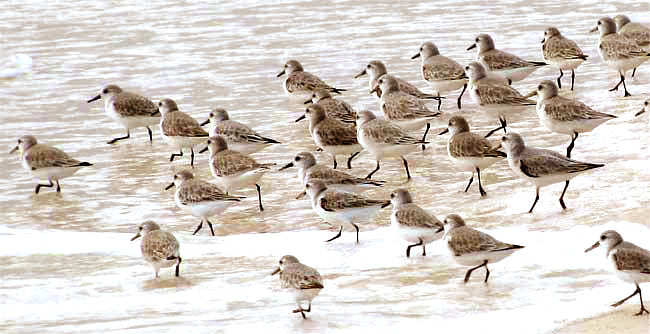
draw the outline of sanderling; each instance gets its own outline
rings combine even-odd
[[[488,70],[502,75],[507,78],[509,85],[513,82],[522,80],[528,76],[540,66],[549,65],[543,62],[531,61],[524,60],[519,57],[507,52],[495,48],[495,43],[489,34],[479,34],[475,39],[475,43],[468,47],[467,50],[470,50],[478,46],[476,60],[483,64]]]
[[[415,54],[411,59],[422,57],[421,68],[421,72],[423,79],[431,85],[438,95],[463,88],[457,100],[458,109],[461,109],[461,99],[467,87],[468,79],[463,66],[450,58],[440,55],[439,51],[435,44],[431,42],[425,42],[420,46],[419,53]]]
[[[220,135],[208,138],[208,148],[210,151],[210,169],[213,175],[222,186],[222,188],[227,194],[240,188],[255,184],[257,190],[259,207],[260,211],[264,210],[261,197],[261,190],[258,182],[264,173],[268,172],[275,163],[260,164],[248,155],[235,151],[229,149],[225,139]]]
[[[603,61],[611,68],[615,69],[620,74],[620,81],[612,88],[608,91],[617,91],[622,82],[625,92],[624,97],[632,96],[627,90],[625,82],[625,72],[629,70],[634,69],[650,58],[650,53],[644,50],[633,40],[616,33],[616,24],[610,17],[604,17],[598,20],[597,27],[593,28],[591,32],[598,30],[600,34],[597,47]]]
[[[192,215],[201,218],[201,221],[193,233],[194,236],[202,227],[204,221],[207,223],[213,236],[215,235],[212,224],[207,218],[221,214],[226,208],[245,197],[230,196],[226,194],[215,185],[205,181],[194,178],[193,172],[187,171],[182,171],[175,174],[173,178],[173,182],[164,189],[167,190],[176,186],[174,198],[176,204],[179,208],[189,210]]]
[[[138,233],[130,240],[132,241],[142,236],[141,247],[141,252],[145,261],[152,265],[154,269],[156,278],[158,278],[160,269],[170,267],[176,265],[175,272],[175,276],[179,276],[180,265],[182,260],[180,254],[179,243],[172,233],[161,230],[159,225],[150,220],[140,224]]]
[[[547,80],[543,80],[537,87],[536,91],[529,93],[526,97],[537,95],[538,99],[536,108],[540,123],[553,132],[571,135],[571,142],[567,149],[566,157],[570,158],[574,143],[577,138],[579,133],[589,132],[601,124],[618,116],[616,116],[596,111],[580,101],[563,97],[558,95],[558,88],[553,81]]]
[[[294,166],[298,166],[298,177],[301,182],[303,189],[308,181],[318,179],[324,182],[324,184],[333,189],[348,191],[359,190],[360,188],[372,186],[383,186],[384,181],[374,181],[356,177],[347,173],[319,164],[318,164],[314,155],[308,152],[301,152],[296,154],[292,162],[285,165],[279,170],[283,170]],[[307,194],[305,190],[296,197],[297,200]]]
[[[422,142],[426,140],[426,136],[430,128],[430,121],[441,114],[438,112],[430,111],[421,100],[411,95],[405,93],[399,90],[399,85],[395,77],[386,74],[379,78],[377,87],[381,88],[383,92],[380,101],[380,107],[386,118],[407,130],[418,130],[426,125],[426,129],[422,138]],[[423,143],[422,150],[425,148]]]
[[[37,183],[34,193],[38,194],[41,187],[53,187],[56,181],[56,192],[61,192],[59,180],[72,175],[77,172],[80,168],[93,165],[88,162],[83,162],[72,158],[66,153],[61,150],[45,144],[38,144],[36,138],[30,135],[24,135],[17,140],[17,145],[9,153],[13,153],[18,149],[21,155],[22,165],[26,169],[34,176],[40,179],[47,179],[50,184],[43,184]]]
[[[584,54],[577,44],[576,42],[563,36],[556,27],[549,27],[544,32],[544,37],[541,43],[543,44],[542,49],[544,60],[552,66],[559,68],[560,72],[560,75],[557,79],[558,88],[561,88],[561,79],[563,76],[563,70],[571,70],[571,90],[574,90],[575,70],[580,64],[586,60],[588,56]]]
[[[271,275],[280,274],[281,287],[292,289],[296,301],[298,305],[298,309],[293,310],[293,313],[301,313],[303,319],[307,319],[304,312],[311,312],[311,304],[313,299],[319,294],[320,290],[324,287],[322,279],[318,271],[313,268],[303,264],[295,257],[290,255],[285,255],[280,259],[278,268],[271,273]],[[307,302],[309,305],[307,309],[302,308],[302,302]]]
[[[599,240],[584,252],[588,252],[604,243],[607,252],[607,256],[613,265],[617,275],[621,280],[635,284],[636,290],[629,296],[611,305],[613,307],[619,306],[632,297],[639,293],[641,308],[639,312],[634,315],[640,316],[644,313],[650,313],[644,306],[641,291],[639,284],[650,281],[650,252],[629,242],[623,240],[622,236],[614,230],[609,230],[602,233]]]
[[[355,75],[355,79],[361,77],[367,74],[369,77],[369,89],[374,91],[379,98],[382,96],[382,91],[380,87],[378,87],[378,82],[379,78],[387,73],[386,67],[381,61],[375,60],[369,62],[359,74]],[[405,93],[416,97],[420,99],[438,99],[440,104],[439,95],[428,94],[421,91],[414,85],[400,78],[395,77],[398,83],[399,90]]]
[[[211,129],[209,133],[211,137],[218,135],[223,136],[226,140],[230,149],[246,154],[255,153],[273,144],[279,144],[280,142],[270,138],[262,136],[247,125],[230,119],[228,112],[222,108],[216,108],[209,113],[209,118],[199,125],[203,126],[211,122]]]
[[[479,62],[472,62],[464,68],[470,77],[469,87],[470,89],[470,94],[475,102],[480,106],[478,107],[492,117],[497,117],[502,125],[490,131],[485,137],[489,137],[495,132],[502,129],[506,132],[507,120],[507,115],[522,111],[529,106],[536,105],[535,101],[526,98],[512,87],[498,80],[487,77],[486,69]]]
[[[286,94],[290,96],[299,96],[303,97],[308,94],[309,96],[315,91],[319,89],[324,89],[334,93],[341,94],[342,91],[346,91],[346,89],[335,88],[327,84],[317,76],[305,71],[300,63],[295,60],[290,60],[285,63],[282,71],[276,75],[281,78],[286,72],[287,76],[283,83],[283,87]]]
[[[383,119],[377,119],[375,115],[369,111],[360,111],[357,116],[357,138],[362,147],[372,155],[376,159],[376,169],[366,176],[366,179],[370,179],[374,173],[380,169],[380,161],[388,157],[399,157],[402,159],[406,172],[409,181],[411,178],[407,161],[403,156],[418,149],[418,145],[429,143],[422,140],[410,136],[407,131],[391,121]]]
[[[170,163],[176,157],[183,157],[183,148],[189,148],[191,152],[191,166],[193,166],[194,158],[194,146],[207,141],[209,133],[205,131],[195,119],[183,112],[179,111],[177,104],[171,99],[165,98],[160,100],[159,104],[159,112],[162,113],[162,118],[160,121],[160,127],[163,139],[171,145],[177,147],[180,153],[172,153],[170,157]]]
[[[336,155],[349,155],[347,162],[348,169],[351,169],[351,160],[358,155],[362,149],[357,140],[355,125],[341,121],[337,119],[328,117],[321,105],[314,104],[307,107],[304,115],[295,121],[299,121],[305,118],[309,119],[309,130],[316,145],[331,155],[334,161],[334,169],[337,169],[337,164]]]
[[[629,18],[625,15],[618,15],[613,18],[614,22],[615,21],[619,34],[623,36],[631,39],[635,41],[637,45],[647,51],[650,50],[650,28],[640,23],[635,22],[631,22]],[[631,76],[634,77],[636,69],[635,67]]]
[[[640,115],[650,110],[650,99],[646,99],[644,103],[644,107],[638,112],[635,115],[635,117]]]
[[[329,91],[320,88],[313,93],[311,99],[307,100],[304,104],[312,104],[310,103],[319,104],[323,108],[327,116],[327,117],[337,119],[347,123],[354,123],[356,120],[356,113],[351,105],[345,101],[333,98]]]
[[[461,116],[453,116],[449,121],[447,129],[439,134],[451,132],[451,136],[448,141],[447,147],[448,155],[452,162],[463,171],[471,171],[472,175],[464,191],[467,192],[473,180],[474,172],[478,173],[479,187],[479,191],[482,197],[486,195],[481,183],[480,171],[494,163],[502,157],[506,157],[506,154],[498,150],[501,145],[494,145],[488,140],[482,136],[470,132],[470,128],[466,119]]]
[[[111,84],[103,87],[98,95],[86,101],[90,103],[102,98],[105,100],[104,109],[108,116],[121,125],[127,130],[127,135],[123,137],[118,137],[106,142],[112,144],[120,140],[130,138],[130,130],[139,127],[145,127],[149,133],[150,142],[153,142],[151,126],[157,124],[160,120],[160,115],[157,115],[158,108],[152,101],[145,97],[132,93],[123,91],[118,85]]]
[[[464,282],[467,283],[473,271],[481,267],[485,267],[486,271],[484,282],[487,283],[490,273],[487,267],[488,263],[495,263],[505,258],[513,253],[517,250],[524,248],[523,246],[501,242],[489,235],[466,226],[465,222],[459,215],[451,214],[444,219],[445,235],[443,238],[448,237],[447,245],[452,257],[458,264],[466,266],[472,266],[465,275]]]
[[[410,251],[412,247],[418,246],[422,246],[422,256],[426,256],[425,245],[441,238],[443,234],[444,230],[443,224],[436,218],[414,203],[411,195],[406,189],[400,188],[392,192],[390,196],[391,200],[383,206],[393,205],[391,217],[391,224],[403,239],[414,244],[407,246],[406,252],[406,256],[410,258]]]
[[[533,204],[528,212],[531,214],[539,198],[539,188],[552,184],[564,181],[565,186],[559,200],[562,208],[566,209],[563,197],[571,179],[579,174],[588,170],[604,166],[604,164],[595,164],[582,162],[570,159],[557,152],[545,149],[527,147],[522,137],[516,133],[508,133],[502,137],[502,145],[506,152],[509,165],[516,175],[535,184],[536,188],[536,196]]]
[[[356,233],[356,242],[359,243],[359,228],[356,223],[369,220],[373,217],[381,207],[390,202],[385,200],[381,200],[369,199],[350,192],[343,192],[330,189],[319,179],[309,180],[305,186],[307,192],[310,197],[313,210],[325,221],[332,224],[340,224],[339,234],[325,241],[329,242],[340,237],[343,228],[343,224],[348,223],[354,226]]]

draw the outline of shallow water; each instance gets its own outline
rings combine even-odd
[[[650,248],[648,116],[634,117],[650,92],[650,67],[645,63],[627,86],[633,97],[606,91],[618,81],[615,73],[605,68],[595,49],[598,36],[587,33],[601,16],[623,13],[647,23],[648,3],[581,1],[568,11],[563,1],[520,2],[444,1],[434,4],[408,1],[367,4],[363,2],[224,2],[217,5],[198,1],[146,3],[116,6],[90,1],[11,1],[10,10],[0,11],[0,60],[15,54],[28,54],[35,60],[31,74],[0,82],[0,146],[10,150],[20,135],[31,133],[41,141],[64,149],[72,156],[95,164],[62,181],[61,195],[46,188],[36,197],[32,180],[15,155],[0,155],[7,172],[2,177],[0,241],[0,300],[0,331],[20,333],[133,331],[240,332],[244,330],[330,332],[389,331],[431,324],[432,329],[491,332],[548,332],[568,321],[610,311],[609,305],[632,292],[633,286],[617,280],[610,272],[602,250],[582,253],[606,229],[616,229],[628,240]],[[607,165],[572,180],[565,199],[569,209],[562,212],[557,200],[563,185],[544,187],[534,214],[525,214],[534,197],[534,186],[514,177],[504,160],[481,173],[489,196],[480,200],[476,186],[463,193],[469,174],[455,172],[446,156],[446,136],[435,137],[455,108],[456,91],[443,104],[444,117],[433,125],[428,150],[407,156],[414,180],[406,185],[400,161],[386,161],[374,178],[388,181],[384,189],[365,192],[369,196],[385,199],[393,188],[404,186],[412,191],[417,202],[441,219],[449,213],[461,213],[469,225],[488,231],[498,239],[527,246],[491,268],[490,284],[482,284],[483,270],[477,270],[469,284],[461,283],[466,269],[453,263],[441,241],[428,246],[428,257],[404,257],[406,242],[397,238],[389,226],[390,209],[382,210],[375,220],[361,225],[361,245],[355,245],[353,229],[347,225],[341,238],[331,243],[323,243],[336,232],[313,213],[308,200],[289,200],[301,191],[294,171],[268,173],[261,181],[265,211],[258,213],[254,188],[238,192],[248,198],[216,219],[215,238],[205,229],[192,237],[198,219],[176,208],[172,191],[163,191],[175,171],[190,167],[187,155],[169,164],[170,147],[163,143],[156,127],[151,145],[144,129],[135,129],[130,140],[107,146],[106,141],[125,132],[103,114],[103,103],[84,103],[108,82],[153,98],[172,97],[182,109],[202,122],[213,107],[225,107],[234,118],[283,143],[254,155],[258,161],[285,164],[299,151],[315,149],[305,123],[293,123],[305,106],[288,100],[276,75],[288,58],[299,59],[307,70],[348,91],[341,97],[358,107],[378,112],[377,99],[368,94],[367,79],[352,79],[369,60],[382,59],[390,72],[430,90],[419,74],[420,61],[410,59],[424,41],[433,40],[443,54],[467,64],[476,53],[465,50],[479,32],[491,33],[497,46],[529,59],[540,60],[543,29],[552,24],[578,43],[591,58],[577,70],[575,93],[562,89],[596,109],[619,116],[576,140],[575,159]],[[292,313],[293,301],[270,273],[284,254],[292,254],[320,271],[326,283],[307,321]],[[158,280],[141,257],[138,242],[129,242],[138,223],[151,218],[178,237],[184,259],[180,278],[173,278],[173,269],[163,269]],[[529,144],[564,151],[570,138],[550,133],[539,125],[533,108],[508,126],[525,135]],[[498,124],[476,111],[476,105],[466,96],[461,114],[469,118],[473,130],[484,134]],[[513,85],[525,94],[543,79],[556,79],[557,71],[548,67]],[[354,161],[352,173],[363,176],[375,167],[367,154]],[[206,180],[212,180],[205,155],[197,155],[194,172]],[[329,156],[318,154],[318,159],[331,164]]]

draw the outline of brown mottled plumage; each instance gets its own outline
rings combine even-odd
[[[169,267],[176,265],[175,275],[179,277],[179,267],[182,260],[180,256],[179,243],[175,237],[170,233],[166,231],[162,231],[158,225],[152,221],[146,221],[139,226],[139,232],[130,240],[132,241],[142,236],[141,251],[144,259],[153,266],[156,278],[158,277],[160,268]]]
[[[324,286],[322,279],[318,271],[313,268],[303,264],[295,257],[290,255],[285,255],[280,259],[278,268],[271,273],[271,275],[279,274],[282,288],[286,288],[295,290],[294,296],[299,308],[292,313],[301,313],[302,317],[306,319],[305,312],[311,312],[311,302],[318,294]],[[304,309],[301,304],[304,301],[308,302],[308,308]]]

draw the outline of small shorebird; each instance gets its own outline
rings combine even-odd
[[[162,113],[162,118],[160,121],[160,127],[163,139],[169,144],[178,148],[180,153],[172,153],[170,157],[170,163],[177,157],[183,157],[183,148],[189,148],[191,152],[191,166],[193,166],[194,158],[194,146],[207,141],[209,133],[205,131],[195,119],[183,112],[179,111],[177,104],[171,99],[165,98],[160,100],[159,104],[159,112]]]
[[[368,63],[361,72],[357,74],[354,78],[359,78],[367,74],[369,77],[369,89],[374,91],[379,98],[381,98],[382,92],[381,88],[377,86],[379,78],[387,73],[387,69],[383,62],[377,60],[373,60]],[[409,95],[415,96],[420,99],[438,99],[440,105],[439,95],[428,94],[421,91],[414,85],[400,78],[396,77],[394,78],[398,81],[399,90]]]
[[[411,195],[406,189],[400,188],[392,192],[390,196],[391,200],[383,206],[393,205],[391,217],[391,224],[401,237],[407,241],[415,244],[408,245],[406,251],[406,256],[410,258],[410,251],[412,247],[418,246],[422,246],[422,256],[426,256],[425,245],[441,238],[444,233],[444,226],[439,220],[414,203]]]
[[[395,77],[386,74],[379,78],[377,88],[381,88],[382,94],[380,101],[380,108],[387,119],[392,121],[401,127],[407,130],[418,130],[426,126],[422,141],[426,141],[426,136],[430,128],[430,122],[442,113],[429,110],[421,100],[411,95],[405,93],[399,90],[399,84]],[[421,148],[424,150],[424,143]]]
[[[313,268],[303,264],[295,257],[290,255],[284,255],[279,262],[279,267],[272,272],[271,275],[279,274],[281,286],[292,290],[295,300],[298,305],[297,309],[293,310],[293,313],[301,313],[303,319],[306,319],[305,312],[311,312],[311,305],[312,301],[320,292],[324,287],[322,279],[318,271]],[[302,306],[302,302],[307,302],[309,306],[306,310]]]
[[[212,174],[221,185],[227,194],[240,188],[252,185],[255,185],[258,196],[258,202],[260,211],[264,210],[261,197],[261,189],[258,182],[263,175],[270,170],[274,163],[260,164],[248,155],[235,151],[229,149],[225,139],[221,136],[215,136],[208,139],[208,148],[210,151],[210,169]],[[200,153],[205,152],[204,148]]]
[[[588,58],[574,41],[563,36],[557,28],[553,27],[549,27],[544,32],[544,38],[542,41],[542,51],[544,59],[546,62],[560,70],[560,75],[557,79],[557,84],[560,89],[561,87],[561,79],[563,76],[563,70],[571,70],[571,90],[574,90],[575,73],[575,69]]]
[[[141,252],[143,257],[154,269],[156,278],[158,278],[160,269],[176,265],[175,272],[175,276],[179,276],[179,268],[182,260],[180,254],[179,243],[172,233],[160,229],[159,225],[150,220],[141,224],[137,233],[131,240],[132,241],[142,236],[141,247]]]
[[[640,23],[633,22],[625,15],[616,15],[613,19],[617,27],[618,33],[623,36],[633,40],[637,43],[637,45],[647,51],[650,51],[650,27],[644,25]],[[632,73],[632,77],[634,77],[636,71],[635,67]]]
[[[301,152],[295,155],[293,160],[279,170],[283,170],[294,166],[298,167],[298,177],[303,188],[311,180],[318,179],[324,182],[329,188],[346,191],[352,191],[374,186],[383,186],[385,181],[374,181],[357,177],[341,171],[333,169],[322,164],[318,164],[314,155],[308,152]],[[304,191],[295,198],[297,199],[301,198],[307,193]]]
[[[635,69],[650,58],[650,53],[637,45],[635,41],[617,33],[615,21],[608,17],[604,17],[598,20],[597,27],[593,28],[590,32],[599,31],[599,41],[597,47],[601,57],[608,66],[618,72],[620,76],[620,81],[612,88],[608,91],[617,91],[622,82],[626,97],[631,95],[627,90],[625,82],[625,74],[628,70]]]
[[[622,304],[629,299],[638,294],[640,299],[641,307],[639,312],[634,315],[640,316],[644,313],[650,313],[644,306],[641,291],[639,284],[650,281],[650,252],[629,242],[623,240],[622,236],[614,230],[609,230],[602,233],[599,240],[584,252],[588,252],[598,247],[603,244],[607,251],[606,255],[613,265],[617,275],[621,280],[635,284],[636,290],[629,296],[611,305],[612,307],[616,307]]]
[[[158,108],[152,101],[145,97],[129,92],[125,92],[118,85],[111,84],[103,87],[98,95],[88,100],[87,104],[100,99],[104,98],[104,109],[107,115],[122,126],[127,130],[127,135],[123,137],[118,137],[106,142],[112,144],[120,140],[126,139],[130,138],[130,130],[139,127],[146,127],[151,142],[153,142],[151,126],[159,123],[161,115],[157,115]]]
[[[560,182],[565,182],[565,186],[559,200],[562,208],[566,209],[563,197],[569,185],[570,179],[588,170],[605,166],[602,164],[595,164],[582,162],[570,159],[554,151],[543,149],[527,147],[523,139],[519,134],[510,132],[502,137],[502,146],[506,150],[508,162],[512,170],[516,175],[533,183],[536,187],[536,196],[533,204],[528,212],[531,214],[539,198],[539,191],[541,187]]]
[[[22,163],[23,167],[29,171],[34,176],[40,179],[47,179],[49,183],[45,184],[37,183],[34,193],[38,194],[41,187],[53,187],[55,181],[57,193],[61,191],[59,180],[72,175],[77,172],[80,168],[93,165],[88,162],[84,162],[71,158],[68,154],[57,148],[44,144],[39,144],[34,136],[28,135],[24,135],[17,140],[17,145],[9,153],[11,154],[18,150],[20,151]]]
[[[408,181],[411,179],[407,161],[404,155],[415,151],[420,144],[423,145],[429,142],[409,136],[408,132],[389,120],[379,119],[370,111],[362,111],[357,114],[357,138],[362,147],[374,157],[377,163],[375,170],[366,176],[366,179],[370,179],[374,173],[380,169],[380,161],[389,157],[399,157],[403,162],[406,172]]]
[[[507,155],[499,150],[500,145],[494,145],[488,140],[482,136],[471,132],[469,125],[463,116],[453,116],[449,121],[447,129],[440,133],[441,135],[451,131],[451,137],[449,138],[447,146],[448,156],[457,167],[464,171],[471,171],[472,175],[464,191],[467,192],[474,178],[474,172],[478,173],[479,187],[479,191],[482,197],[486,195],[481,183],[480,170],[486,168]]]
[[[508,81],[508,85],[513,82],[522,80],[530,75],[534,71],[541,66],[549,65],[543,62],[533,61],[526,61],[515,55],[495,48],[495,43],[489,34],[479,34],[475,39],[475,43],[469,46],[466,50],[470,50],[478,46],[476,60],[485,66],[488,70],[503,75]]]
[[[351,105],[343,100],[335,99],[328,90],[322,89],[318,89],[313,93],[311,98],[303,103],[306,104],[319,104],[325,112],[328,118],[333,118],[348,123],[354,123],[356,120],[356,113]]]
[[[411,57],[411,59],[422,58],[421,67],[421,73],[424,80],[428,82],[438,95],[463,88],[457,100],[458,109],[461,109],[461,99],[467,87],[468,79],[463,66],[450,58],[440,55],[438,48],[433,42],[426,42],[421,45],[418,53]]]
[[[270,138],[261,135],[245,124],[231,120],[227,111],[222,108],[216,108],[209,113],[209,118],[199,125],[203,126],[210,122],[212,128],[209,133],[209,136],[213,137],[217,135],[223,136],[231,149],[245,154],[249,154],[257,152],[273,144],[279,144],[280,142]]]
[[[579,133],[589,132],[601,124],[616,117],[616,116],[596,111],[580,101],[563,97],[558,94],[558,88],[553,81],[545,80],[538,85],[536,90],[528,94],[526,97],[537,95],[537,113],[541,124],[551,131],[558,133],[566,134],[571,136],[571,142],[567,149],[566,157],[570,158],[574,143],[577,138]]]
[[[357,140],[355,125],[341,121],[337,119],[328,117],[321,105],[314,104],[307,107],[304,115],[295,121],[299,121],[305,118],[309,119],[309,130],[312,136],[314,143],[324,151],[330,154],[334,161],[334,169],[337,169],[337,164],[336,155],[349,155],[347,162],[348,169],[351,169],[351,160],[358,155],[362,149]]]
[[[179,208],[189,210],[191,214],[201,219],[200,223],[192,234],[194,235],[201,229],[204,221],[207,223],[213,236],[215,235],[212,224],[207,218],[221,214],[228,207],[244,198],[245,197],[230,196],[226,194],[215,185],[199,179],[195,179],[191,171],[182,171],[175,174],[173,178],[173,182],[164,189],[167,190],[176,186],[174,198],[176,204]]]
[[[484,282],[487,283],[490,273],[487,267],[488,263],[495,263],[509,256],[517,250],[524,248],[523,246],[501,242],[489,235],[466,226],[465,222],[459,215],[451,214],[444,219],[445,235],[443,238],[448,237],[447,245],[452,257],[458,264],[466,266],[472,266],[465,275],[464,282],[467,283],[473,271],[481,267],[485,267],[486,271]]]
[[[317,76],[308,72],[305,72],[301,64],[295,60],[290,60],[285,63],[282,71],[276,75],[280,77],[287,73],[287,77],[283,83],[283,88],[286,94],[290,96],[299,96],[304,97],[308,94],[309,96],[315,91],[319,89],[324,89],[334,93],[341,94],[342,91],[346,91],[346,89],[335,88],[327,84]]]
[[[498,117],[501,126],[490,131],[485,137],[489,137],[495,132],[502,129],[506,132],[507,122],[507,116],[524,110],[529,106],[536,105],[535,101],[527,99],[520,93],[512,87],[498,80],[489,77],[484,66],[477,62],[472,62],[464,68],[470,77],[469,87],[470,89],[470,95],[482,111],[486,112],[491,117]]]
[[[369,199],[350,192],[342,192],[330,189],[320,180],[311,180],[305,185],[307,193],[310,197],[313,210],[323,219],[329,223],[336,224],[340,224],[339,232],[334,237],[326,240],[327,243],[340,237],[344,223],[349,223],[356,229],[356,242],[359,243],[359,228],[356,223],[362,221],[366,221],[372,218],[382,206],[391,202],[384,200],[379,200]]]

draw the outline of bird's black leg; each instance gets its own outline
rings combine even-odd
[[[343,228],[341,224],[339,231],[334,237],[327,240],[326,241],[326,242],[330,242],[340,237],[341,236],[342,228]]]
[[[572,70],[571,85],[571,89],[573,92],[574,88],[575,74],[575,70]]]
[[[127,130],[127,135],[123,137],[118,137],[111,140],[106,143],[108,144],[112,144],[120,140],[126,139],[130,138],[130,132],[131,131]]]
[[[351,155],[348,159],[347,164],[347,168],[349,169],[353,168],[351,166],[351,162],[355,157],[361,153],[361,151],[357,152],[356,152]]]
[[[422,239],[420,239],[418,243],[407,246],[406,253],[407,258],[410,257],[410,252],[411,248],[417,246],[421,246],[421,244],[424,248],[424,245]]]
[[[356,231],[356,243],[359,244],[359,229],[358,225],[357,225],[353,223],[351,223],[354,227]]]
[[[486,266],[488,262],[486,259],[483,263],[475,267],[469,269],[466,274],[464,280],[465,283],[467,283],[470,277],[472,272],[477,269],[481,267]]]
[[[477,166],[476,171],[478,175],[479,187],[479,191],[482,197],[485,196],[486,196],[486,191],[484,190],[482,186],[480,172],[480,170]]]
[[[183,155],[182,149],[181,148],[180,153],[176,154],[177,153],[172,153],[170,157],[170,162],[172,162],[173,161],[175,157],[182,157]]]
[[[558,88],[562,89],[561,88],[561,79],[563,76],[563,72],[560,68],[560,75],[557,79]]]
[[[371,179],[372,175],[377,172],[380,168],[380,164],[378,159],[377,161],[376,168],[371,173],[367,175],[365,179]]]
[[[203,221],[202,219],[200,223],[197,227],[193,233],[193,235],[196,235],[197,232],[198,234],[198,232],[202,227]]]
[[[37,184],[35,188],[35,193],[38,194],[40,190],[40,187],[53,187],[54,185],[51,179],[48,179],[49,183],[50,184]]]
[[[205,220],[209,227],[211,232],[212,236],[215,236],[212,223],[207,219],[205,219]]]
[[[465,83],[461,92],[461,93],[458,98],[457,103],[458,109],[461,109],[461,100],[464,93],[468,85],[469,84]]]
[[[259,184],[255,184],[257,190],[258,196],[258,202],[260,211],[264,211],[264,209],[262,205],[261,190]]]
[[[474,172],[473,174],[472,172],[472,176],[471,176],[467,185],[464,192],[467,192],[471,185],[473,181]]]
[[[411,179],[411,176],[409,171],[408,164],[407,160],[403,157],[402,156],[403,163],[407,174],[407,178],[410,182]]]
[[[528,213],[532,213],[534,208],[537,203],[539,199],[539,187],[537,187],[536,190],[536,196],[533,204],[528,212]]]
[[[152,131],[149,127],[148,125],[146,128],[147,129],[150,140],[150,144],[151,143],[153,142],[152,135],[153,137],[152,132]]]
[[[430,123],[427,123],[425,131],[423,136],[422,139],[423,142],[426,141],[426,137],[429,131],[430,127]],[[422,149],[424,152],[425,148],[425,144],[422,144]]]
[[[573,132],[575,133],[571,136],[572,138],[572,140],[570,144],[567,148],[567,158],[571,158],[571,152],[574,147],[574,143],[575,141],[578,137],[578,132]]]
[[[559,201],[561,205],[564,210],[566,209],[566,206],[563,200],[563,197],[569,185],[569,181],[568,179],[565,183],[565,186],[561,195]]]

